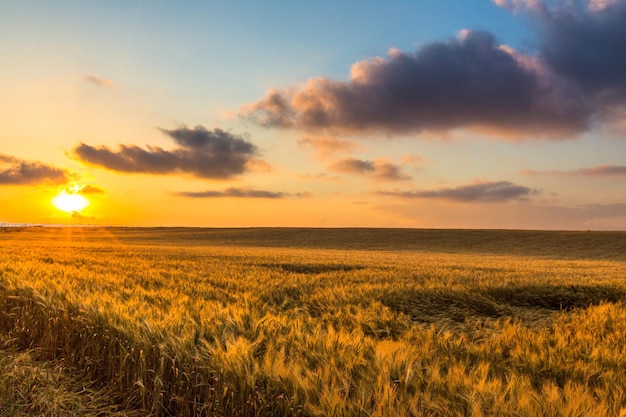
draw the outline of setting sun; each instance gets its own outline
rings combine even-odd
[[[52,199],[52,204],[58,209],[70,213],[75,212],[79,212],[85,208],[90,204],[88,200],[83,196],[78,194],[69,194],[65,191],[63,191]]]

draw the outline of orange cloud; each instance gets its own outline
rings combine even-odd
[[[316,135],[305,135],[304,137],[298,140],[298,144],[304,147],[309,146],[315,149],[320,157],[326,158],[335,153],[348,153],[360,148],[361,148],[361,145],[351,140],[341,139],[332,136]]]
[[[524,170],[523,173],[529,175],[550,175],[573,176],[587,176],[594,177],[617,176],[626,176],[626,166],[606,165],[600,165],[593,167],[583,168],[572,170]]]

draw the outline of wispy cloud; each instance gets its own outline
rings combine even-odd
[[[103,194],[107,191],[99,187],[89,184],[80,188],[79,193],[82,194],[92,195],[95,194]]]
[[[349,153],[361,147],[357,142],[350,140],[336,138],[332,136],[310,135],[305,135],[304,137],[298,140],[298,144],[303,147],[311,147],[316,150],[319,157],[323,158],[327,158],[336,153]]]
[[[267,173],[272,172],[273,168],[270,164],[263,160],[257,159],[252,159],[246,162],[245,167],[246,171],[257,173]]]
[[[82,185],[83,186],[77,185],[66,188],[65,192],[69,194],[75,194],[90,195],[103,194],[107,192],[104,189],[90,184]]]
[[[88,75],[83,79],[87,82],[95,86],[100,87],[110,88],[114,86],[114,85],[113,81],[94,75]]]
[[[335,175],[331,175],[326,172],[317,173],[312,175],[309,171],[304,174],[297,174],[296,177],[301,180],[308,181],[321,181],[338,182],[342,182],[340,176]]]
[[[71,179],[72,175],[70,172],[64,169],[49,165],[36,161],[26,161],[10,156],[0,154],[0,185],[26,185],[49,184],[65,184]]]
[[[74,212],[71,212],[71,218],[81,220],[92,220],[96,218],[92,216],[87,216],[80,213],[76,211],[72,211]]]
[[[279,199],[285,197],[285,193],[261,190],[257,190],[234,188],[229,188],[221,191],[211,190],[196,192],[177,192],[173,194],[184,197],[197,198],[218,198],[225,197],[248,198],[260,198]]]
[[[402,159],[402,163],[406,165],[413,166],[417,170],[421,169],[425,165],[433,163],[433,161],[421,155],[417,154],[407,154]]]
[[[504,202],[514,200],[523,199],[538,192],[535,190],[506,181],[500,181],[498,182],[483,182],[451,188],[442,188],[434,190],[388,191],[379,191],[374,194],[386,196],[391,196],[409,199],[438,199],[462,202]]]
[[[119,145],[118,149],[114,150],[104,146],[96,147],[82,143],[74,148],[74,155],[80,160],[88,164],[119,172],[130,173],[141,173],[161,175],[172,174],[187,174],[202,178],[225,179],[241,174],[254,167],[254,163],[261,164],[255,157],[259,154],[258,147],[241,137],[217,128],[209,130],[200,125],[190,129],[184,125],[172,130],[162,129],[159,130],[174,140],[179,146],[171,150],[148,146],[146,150],[135,145]],[[269,166],[264,162],[265,169]]]
[[[400,167],[386,160],[378,159],[372,161],[368,160],[363,160],[352,158],[345,158],[334,162],[327,168],[331,171],[341,173],[363,175],[368,175],[375,179],[389,181],[406,180],[410,180],[411,177],[403,173]]]
[[[281,199],[287,197],[310,197],[313,195],[308,192],[300,192],[292,195],[287,193],[262,190],[235,188],[228,188],[224,190],[210,190],[195,192],[190,191],[173,193],[174,195],[191,198],[223,198],[227,197],[236,198],[249,198],[272,199]]]
[[[572,170],[524,170],[523,173],[529,175],[549,175],[572,176],[587,176],[594,177],[617,176],[626,176],[626,166],[614,165],[597,165],[599,166],[583,168]]]

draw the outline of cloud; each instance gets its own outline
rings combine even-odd
[[[387,58],[375,58],[354,64],[348,81],[337,81],[326,78],[311,78],[305,85],[282,90],[274,90],[261,100],[241,109],[241,116],[263,126],[296,129],[319,132],[341,132],[345,134],[369,134],[374,133],[397,134],[430,131],[444,131],[462,128],[476,129],[489,133],[512,135],[564,137],[586,130],[589,126],[591,114],[583,97],[567,83],[556,80],[535,59],[498,44],[495,38],[487,32],[463,30],[457,38],[425,45],[415,53],[405,53],[392,48]]]
[[[67,194],[81,194],[85,195],[104,194],[106,191],[103,189],[96,186],[90,184],[86,184],[88,185],[78,186],[78,185],[70,187],[65,190]]]
[[[307,181],[324,181],[337,182],[341,182],[342,180],[340,176],[330,175],[328,173],[324,172],[313,174],[309,172],[303,174],[298,174],[295,176],[299,179]]]
[[[271,91],[263,98],[240,109],[240,115],[260,125],[327,134],[339,133],[353,135],[434,133],[441,135],[460,129],[469,130],[505,139],[550,138],[570,138],[600,126],[612,126],[622,123],[626,102],[626,1],[620,0],[491,0],[497,5],[526,15],[534,35],[535,52],[527,54],[498,43],[492,34],[481,31],[462,30],[456,38],[426,44],[414,53],[391,49],[385,58],[379,57],[354,63],[348,81],[340,81],[322,77],[310,79],[302,85]]]
[[[600,176],[614,175],[618,175],[622,176],[626,175],[626,166],[601,165],[595,167],[587,168],[583,168],[578,171],[583,175]]]
[[[288,197],[305,198],[309,198],[313,196],[313,194],[307,191],[303,192],[299,192],[292,194],[281,192],[277,192],[262,190],[258,190],[235,188],[229,188],[220,191],[216,190],[211,190],[196,192],[174,192],[173,194],[177,196],[192,198],[223,198],[227,197],[242,198],[253,198],[276,199],[280,199]]]
[[[390,162],[381,159],[377,159],[373,161],[350,158],[345,158],[334,162],[327,168],[331,171],[341,173],[363,175],[368,175],[375,179],[380,180],[392,181],[397,180],[410,180],[411,177],[403,173],[400,167]]]
[[[573,10],[580,12],[598,12],[610,7],[617,5],[621,0],[578,0],[563,2],[548,1],[544,0],[491,0],[494,4],[517,13],[527,11],[534,13],[544,13],[550,11],[554,12],[566,9]]]
[[[387,180],[391,181],[400,180],[411,180],[412,178],[408,175],[403,173],[400,167],[396,165],[389,162],[378,160],[374,160],[374,168],[373,177],[380,180]]]
[[[11,156],[0,154],[0,185],[26,185],[49,184],[64,184],[68,182],[72,176],[67,170],[42,163],[37,161],[33,162],[21,160]]]
[[[613,102],[618,101],[622,103],[626,100],[626,55],[623,50],[626,43],[626,1],[594,1],[592,2],[583,2],[585,7],[576,7],[576,3],[569,5],[562,5],[556,9],[552,9],[542,2],[543,7],[537,8],[533,15],[538,26],[539,38],[539,52],[541,57],[554,72],[582,87],[585,91],[605,102]]]
[[[364,174],[374,172],[375,170],[374,162],[372,161],[355,159],[351,158],[346,158],[335,162],[328,167],[331,171],[342,173],[357,174]]]
[[[575,176],[589,176],[593,177],[610,176],[626,176],[626,166],[606,165],[597,165],[599,166],[583,168],[572,170],[527,170],[521,171],[525,174],[532,175],[552,175]]]
[[[70,216],[74,219],[87,220],[91,220],[95,219],[95,217],[83,215],[80,213],[76,211],[72,211]]]
[[[268,165],[255,159],[259,152],[257,147],[241,137],[217,128],[209,130],[199,125],[192,129],[183,125],[175,130],[158,129],[173,139],[179,146],[171,150],[149,146],[145,149],[132,145],[120,145],[116,151],[104,146],[96,147],[82,143],[74,148],[74,155],[82,162],[114,171],[129,173],[142,173],[160,175],[176,173],[182,173],[201,178],[222,179],[228,179],[245,172],[252,167],[264,165],[267,170]]]
[[[582,0],[563,2],[555,2],[544,0],[501,0],[494,3],[506,8],[527,13],[537,34],[539,57],[542,63],[554,73],[582,90],[595,107],[594,111],[603,117],[610,117],[612,112],[611,106],[622,106],[626,104],[626,55],[623,48],[626,43],[626,2],[619,0]]]
[[[315,149],[320,157],[325,158],[335,153],[346,153],[351,152],[359,148],[359,144],[353,141],[344,139],[339,139],[331,136],[307,135],[298,140],[298,144],[304,147],[309,146]]]
[[[402,163],[406,165],[414,166],[414,168],[419,169],[424,165],[432,163],[433,161],[421,155],[417,154],[407,154],[409,155],[405,155],[402,159]]]
[[[113,87],[114,83],[110,80],[94,75],[88,75],[83,79],[87,82],[98,87],[102,87],[109,88]]]
[[[247,162],[246,161],[245,169],[248,171],[258,173],[268,173],[272,171],[272,166],[268,163],[265,161],[257,159],[252,159]]]
[[[217,198],[226,197],[249,198],[257,198],[280,199],[289,195],[282,192],[276,192],[261,190],[257,190],[234,188],[228,188],[222,191],[211,190],[198,192],[176,192],[175,195],[192,198]]]
[[[80,194],[86,194],[90,195],[97,194],[103,194],[107,191],[99,187],[88,184],[88,185],[83,186],[79,191]]]
[[[394,196],[409,199],[439,199],[463,202],[504,202],[522,199],[538,192],[535,190],[506,181],[501,181],[497,182],[484,182],[452,188],[443,188],[435,190],[409,191],[380,191],[375,193],[379,195]]]
[[[524,11],[526,9],[533,10],[539,7],[541,3],[541,0],[492,0],[493,3],[500,7],[516,12]]]

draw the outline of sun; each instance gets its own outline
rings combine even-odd
[[[90,204],[88,199],[83,196],[79,194],[69,194],[64,190],[57,195],[53,198],[51,202],[56,208],[60,210],[68,213],[79,212],[85,208]]]

